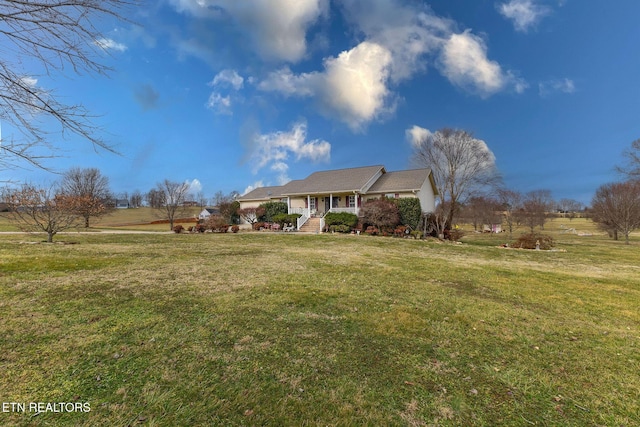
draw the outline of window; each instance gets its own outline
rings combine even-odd
[[[347,199],[347,203],[348,207],[352,208],[356,207],[355,196],[356,195],[349,195]]]
[[[311,210],[315,210],[317,209],[316,204],[316,200],[318,200],[314,197],[310,198],[310,208]]]

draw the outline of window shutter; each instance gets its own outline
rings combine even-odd
[[[304,199],[305,203],[305,209],[308,209],[309,208],[308,203],[308,199],[306,198]]]

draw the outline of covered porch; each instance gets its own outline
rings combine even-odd
[[[361,195],[357,193],[345,194],[308,194],[304,196],[287,196],[288,214],[298,214],[302,215],[298,220],[298,230],[309,218],[316,217],[324,218],[327,213],[337,213],[346,212],[358,215],[362,204],[362,200]]]

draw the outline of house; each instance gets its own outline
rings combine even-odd
[[[205,208],[199,213],[198,218],[200,220],[206,220],[212,215],[220,215],[220,211],[218,207],[214,207],[210,208]]]
[[[118,209],[128,209],[130,206],[128,199],[116,199],[115,202],[115,207]]]
[[[271,201],[279,201],[287,203],[289,213],[297,213],[302,215],[298,223],[298,229],[310,218],[317,217],[323,218],[327,212],[348,212],[358,214],[363,203],[369,200],[383,197],[398,198],[411,197],[419,199],[423,212],[431,212],[435,210],[435,198],[437,192],[433,175],[430,169],[419,169],[389,172],[381,165],[372,166],[316,172],[301,180],[294,180],[282,186],[260,187],[238,198],[241,209],[258,206],[263,203]]]

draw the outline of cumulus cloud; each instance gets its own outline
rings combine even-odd
[[[193,195],[196,195],[202,191],[202,186],[201,182],[197,179],[192,179],[194,180],[186,180],[185,182],[189,187],[189,188],[188,192]]]
[[[113,50],[123,52],[127,50],[127,46],[123,44],[117,42],[112,39],[108,38],[101,38],[96,40],[95,39],[95,44],[99,47],[104,50]]]
[[[508,2],[498,5],[498,11],[506,18],[512,21],[515,29],[521,32],[526,32],[530,29],[536,26],[539,21],[546,15],[550,13],[550,10],[546,7],[536,3],[534,0],[512,0]]]
[[[389,50],[378,44],[364,41],[349,51],[345,51],[336,56],[324,60],[324,71],[294,75],[289,68],[284,68],[277,72],[272,73],[258,85],[259,89],[279,92],[288,96],[316,96],[321,111],[327,115],[341,120],[354,130],[359,130],[370,121],[387,111],[394,108],[387,103],[390,93],[387,84],[390,74],[389,68],[392,60]]]
[[[229,86],[236,90],[243,88],[244,78],[238,74],[236,70],[226,69],[218,73],[214,78],[209,84],[211,86]]]
[[[217,74],[208,85],[216,89],[210,95],[206,104],[207,108],[208,108],[219,114],[223,114],[232,115],[232,100],[231,95],[227,94],[225,97],[217,88],[230,88],[236,90],[240,90],[243,86],[244,82],[244,78],[239,75],[236,70],[226,69]]]
[[[328,11],[328,0],[197,0],[170,0],[179,12],[188,13],[201,18],[207,18],[217,20],[231,20],[245,31],[249,37],[258,55],[264,59],[297,62],[305,56],[307,49],[306,33],[308,28]]]
[[[517,92],[522,92],[526,87],[526,83],[516,77],[510,72],[505,72],[497,62],[488,59],[486,45],[481,38],[467,30],[462,33],[451,35],[443,48],[440,59],[440,67],[443,74],[453,84],[463,89],[477,94],[482,97],[487,97],[510,86]]]
[[[425,6],[411,5],[394,0],[367,1],[363,0],[344,0],[340,5],[347,20],[364,40],[352,48],[323,61],[323,70],[299,73],[293,72],[290,67],[284,67],[271,73],[257,85],[260,90],[277,92],[285,96],[312,97],[322,113],[342,121],[355,131],[362,131],[371,121],[386,117],[395,111],[397,97],[393,89],[395,85],[425,71],[429,60],[437,61],[439,70],[456,86],[484,97],[508,88],[520,93],[528,87],[525,82],[487,57],[487,48],[483,40],[468,30],[459,34],[454,33],[455,23],[450,20],[436,16]]]
[[[556,79],[543,82],[539,83],[539,93],[541,97],[545,97],[550,95],[554,93],[561,93],[570,94],[574,93],[576,89],[574,81],[568,78],[564,78],[562,79]]]
[[[232,102],[230,96],[223,96],[217,92],[212,92],[209,97],[206,104],[206,107],[219,114],[232,115]]]
[[[425,128],[419,126],[415,125],[405,131],[406,138],[411,144],[413,148],[419,146],[420,142],[431,135],[432,135],[432,132]]]
[[[305,159],[314,162],[327,162],[330,158],[331,145],[326,141],[318,139],[307,141],[307,127],[305,122],[296,122],[289,131],[279,131],[267,134],[254,133],[249,140],[250,160],[253,164],[253,172],[256,173],[262,169],[266,168],[277,174],[279,183],[283,184],[289,181],[287,174],[289,168],[288,163],[293,156],[295,162]]]

